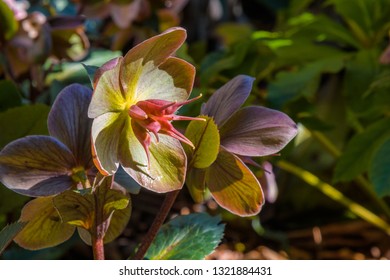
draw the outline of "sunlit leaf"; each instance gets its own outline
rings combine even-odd
[[[0,256],[6,248],[12,241],[17,234],[26,226],[26,223],[19,222],[15,222],[15,223],[8,225],[1,230],[0,233]]]
[[[194,145],[195,149],[190,148],[192,147],[185,146],[185,149],[190,162],[189,165],[196,168],[206,168],[212,164],[217,157],[219,150],[220,138],[218,128],[214,121],[212,117],[202,116],[206,120],[205,122],[199,121],[192,121],[188,126],[185,135]]]
[[[103,231],[104,239],[105,243],[111,242],[122,233],[128,222],[131,214],[131,204],[129,196],[119,189],[111,189],[112,177],[104,177],[101,182],[96,185],[93,194],[91,189],[80,191],[67,191],[57,196],[52,200],[62,219],[69,224],[77,226],[80,236],[87,244],[91,245],[91,235],[95,234],[96,227]]]
[[[204,259],[207,255],[211,254],[220,242],[223,236],[224,225],[220,224],[221,221],[219,217],[212,217],[204,213],[197,214],[192,214],[185,216],[180,216],[170,221],[161,228],[156,238],[147,252],[145,258],[153,260],[199,260]]]
[[[213,197],[220,206],[237,215],[242,216],[251,216],[259,213],[264,202],[264,196],[260,184],[254,175],[244,163],[236,156],[222,149],[221,150],[217,159],[207,170],[206,177],[206,185],[209,189]]]
[[[21,213],[20,222],[29,222],[20,233],[16,236],[15,241],[17,244],[26,249],[35,250],[52,247],[62,243],[70,238],[74,232],[75,227],[63,222],[58,214],[57,210],[53,207],[52,197],[41,197],[33,200],[26,204]]]
[[[388,139],[376,152],[374,156],[370,165],[369,174],[375,190],[378,195],[382,197],[390,195],[390,156],[389,158],[390,150],[390,140]]]
[[[14,14],[10,7],[7,5],[5,1],[1,1],[0,4],[0,41],[7,40],[5,41],[9,40],[17,33],[18,29],[18,23],[14,16]]]
[[[95,203],[93,195],[89,193],[83,193],[76,191],[72,190],[68,190],[58,195],[53,198],[53,203],[55,207],[58,211],[63,222],[75,226],[82,227],[90,231],[94,223]]]

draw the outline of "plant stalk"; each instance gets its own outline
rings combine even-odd
[[[377,196],[372,185],[366,179],[364,176],[360,175],[355,180],[356,182],[369,196],[380,208],[386,215],[389,219],[390,217],[390,209],[386,203],[381,199]],[[310,131],[313,137],[314,138],[321,144],[325,147],[325,148],[333,157],[337,159],[341,156],[341,152],[323,133],[316,131]]]
[[[92,244],[93,254],[94,260],[103,260],[105,259],[104,248],[104,243],[103,238],[92,237]]]
[[[301,179],[307,183],[311,186],[321,191],[325,195],[341,204],[347,208],[353,213],[364,220],[381,229],[385,231],[390,236],[390,225],[383,219],[366,208],[344,196],[342,193],[332,186],[322,181],[317,177],[313,174],[307,171],[284,160],[280,160],[275,164],[280,168],[296,176]]]
[[[146,253],[156,236],[159,230],[163,224],[178,195],[181,190],[174,190],[176,191],[168,192],[162,204],[160,209],[153,222],[142,242],[133,259],[134,260],[143,260]]]
[[[91,235],[92,248],[93,252],[93,256],[95,260],[103,260],[105,259],[104,248],[104,235],[105,233],[103,221],[103,210],[100,204],[99,203],[98,195],[95,190],[94,194],[95,208],[95,221],[93,225],[93,231]]]

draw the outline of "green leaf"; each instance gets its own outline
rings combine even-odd
[[[220,141],[220,137],[218,128],[214,121],[212,117],[204,116],[200,116],[207,121],[191,121],[187,128],[185,135],[193,144],[195,146],[195,150],[188,146],[184,146],[187,154],[190,167],[200,168],[200,169],[209,167],[216,159],[219,151]]]
[[[47,117],[50,109],[47,105],[37,104],[35,105],[31,105],[16,107],[0,113],[0,125],[1,129],[0,140],[0,148],[3,148],[5,145],[14,140],[28,135],[48,134],[47,125]]]
[[[46,85],[50,86],[54,80],[62,82],[65,84],[69,84],[73,82],[85,83],[85,84],[89,83],[89,79],[85,73],[85,70],[83,66],[80,62],[66,62],[62,63],[60,68],[54,68],[52,72],[47,76],[45,81]],[[108,50],[98,49],[92,49],[88,57],[81,61],[83,64],[88,65],[101,66],[109,60],[121,55],[121,52]]]
[[[88,230],[92,229],[95,222],[96,202],[94,193],[83,193],[79,191],[68,190],[53,198],[53,203],[60,214],[63,221],[69,224],[81,227]],[[118,191],[110,189],[102,191],[98,191],[97,198],[99,203],[99,207],[103,206],[103,221],[109,219],[113,211],[127,208],[130,199],[125,195]]]
[[[53,201],[56,208],[60,214],[62,219],[69,224],[77,226],[80,236],[87,244],[91,244],[91,234],[94,234],[97,219],[97,215],[101,215],[101,223],[98,227],[104,229],[104,243],[110,242],[120,235],[128,223],[131,213],[131,206],[130,197],[120,189],[111,189],[112,177],[104,177],[97,185],[94,194],[90,188],[82,191],[67,191],[55,197]]]
[[[12,241],[17,234],[26,226],[26,223],[20,222],[15,222],[15,223],[8,225],[1,230],[0,235],[0,256],[6,248]]]
[[[15,241],[18,245],[26,249],[32,250],[36,250],[55,246],[62,243],[70,238],[74,232],[75,227],[62,221],[52,202],[53,197],[41,197],[33,200],[26,204],[22,210],[20,222],[29,222],[20,233],[16,236]]]
[[[364,172],[368,171],[371,159],[377,150],[390,136],[390,120],[386,118],[371,125],[363,132],[354,136],[348,143],[337,163],[335,168],[334,179],[333,177],[334,182],[344,181],[348,181],[353,179]]]
[[[0,82],[0,112],[10,108],[20,106],[22,100],[18,89],[14,83],[8,80],[3,80],[1,81]]]
[[[374,186],[376,193],[381,197],[390,195],[390,156],[389,158],[390,152],[390,140],[387,140],[377,151],[372,160],[369,172],[369,176]]]
[[[284,71],[278,73],[275,80],[270,83],[268,90],[268,99],[275,107],[280,107],[287,102],[296,99],[301,96],[304,96],[310,98],[317,92],[321,76],[324,73],[338,73],[344,66],[344,55],[338,55],[333,57],[329,57],[309,63],[297,71],[292,71],[288,72]]]
[[[98,66],[88,65],[87,65],[83,63],[81,63],[82,65],[85,69],[87,73],[92,86],[93,86],[94,81],[94,77],[96,72],[99,68]]]
[[[17,33],[18,29],[18,23],[14,16],[14,14],[10,7],[3,1],[1,1],[0,4],[0,41],[7,41],[9,40]]]
[[[212,217],[204,213],[198,213],[185,216],[180,216],[172,220],[161,228],[156,238],[150,247],[145,256],[147,259],[158,260],[197,260],[204,259],[207,255],[211,254],[218,245],[223,237],[224,225],[220,224],[221,221],[219,217]]]
[[[377,109],[373,106],[376,96],[372,94],[367,96],[365,94],[377,76],[380,70],[378,62],[378,57],[381,55],[377,49],[365,49],[356,53],[346,64],[346,69],[343,81],[343,93],[346,97],[348,107],[358,116],[364,116],[377,113]]]
[[[383,29],[387,30],[389,21],[387,16],[390,12],[389,0],[379,0],[375,1],[369,0],[356,0],[352,2],[343,0],[328,0],[328,2],[334,4],[336,12],[340,14],[351,30],[355,37],[359,39],[364,45],[369,46],[378,42],[374,39],[378,39],[381,37],[377,35],[383,33]]]

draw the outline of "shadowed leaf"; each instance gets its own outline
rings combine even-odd
[[[370,126],[363,132],[354,136],[348,143],[344,151],[338,161],[335,168],[334,179],[335,182],[352,180],[362,173],[368,171],[370,160],[375,152],[390,136],[390,120],[387,118],[377,122]]]
[[[374,156],[372,160],[369,172],[370,177],[372,182],[373,182],[374,188],[377,194],[381,197],[390,195],[390,156],[389,158],[390,150],[390,140],[387,140],[378,150]]]
[[[12,241],[17,234],[26,226],[26,223],[19,222],[15,222],[15,223],[8,225],[1,230],[0,233],[0,256],[6,248]]]
[[[14,83],[8,80],[4,80],[0,81],[0,111],[4,111],[5,110],[13,107],[20,106],[22,102],[22,100],[18,89]]]
[[[50,109],[47,105],[37,104],[35,105],[31,105],[16,107],[0,113],[0,125],[1,129],[0,140],[0,148],[3,148],[5,145],[14,140],[28,135],[39,134],[48,134],[47,125],[47,117]]]

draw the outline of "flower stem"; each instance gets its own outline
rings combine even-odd
[[[105,259],[104,250],[104,245],[103,238],[92,237],[92,242],[93,256],[95,260],[103,260]]]
[[[284,160],[280,160],[275,164],[280,168],[298,177],[307,183],[311,186],[319,190],[324,194],[341,204],[347,208],[353,213],[364,220],[385,231],[390,236],[390,225],[383,219],[366,208],[344,196],[342,193],[332,186],[322,181],[317,177],[313,174]]]
[[[93,252],[93,256],[95,260],[103,260],[105,259],[104,250],[104,235],[105,233],[103,221],[103,210],[101,205],[100,205],[97,192],[96,191],[92,194],[94,194],[95,206],[95,220],[93,226],[93,231],[91,234],[91,239]]]
[[[174,190],[176,191],[168,192],[162,204],[160,209],[153,222],[141,244],[134,257],[132,258],[135,260],[142,260],[144,257],[151,244],[155,238],[159,230],[163,224],[178,195],[181,190]]]
[[[390,217],[390,209],[384,201],[377,196],[372,185],[370,183],[364,176],[360,175],[359,176],[355,178],[356,183],[366,192],[372,200],[376,202],[376,203],[386,215],[389,219]],[[323,145],[328,152],[336,159],[340,157],[342,153],[341,152],[323,133],[316,131],[310,131],[312,135],[319,143]]]

